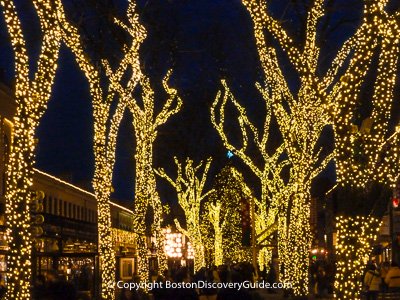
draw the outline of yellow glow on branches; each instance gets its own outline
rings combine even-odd
[[[348,69],[339,82],[333,94],[339,100],[334,107],[334,115],[337,169],[339,182],[344,185],[350,185],[362,187],[373,180],[394,185],[398,181],[399,171],[399,158],[398,129],[391,136],[389,122],[391,116],[393,101],[393,94],[398,71],[397,67],[400,51],[399,39],[400,29],[398,16],[388,14],[385,10],[386,1],[381,0],[365,6],[364,24],[360,29],[358,41],[354,48],[354,53]],[[373,85],[372,104],[373,108],[369,117],[363,120],[360,129],[355,123],[355,117],[357,108],[363,99],[360,99],[360,88],[365,81],[375,51],[379,51],[377,74]]]
[[[399,22],[398,15],[389,15],[385,10],[386,0],[365,2],[363,23],[358,30],[354,38],[353,53],[348,68],[338,82],[334,85],[328,100],[332,103],[335,135],[335,157],[337,168],[338,180],[341,185],[348,185],[358,187],[364,187],[374,181],[395,185],[398,181],[400,172],[399,165],[399,124],[393,133],[390,133],[389,121],[391,116],[393,101],[393,93],[396,79],[399,54]],[[340,217],[338,225],[338,241],[337,253],[338,259],[335,286],[335,296],[340,299],[357,299],[361,291],[359,279],[364,261],[371,250],[371,244],[376,236],[375,229],[378,225],[378,220],[367,218],[362,223],[359,219]],[[360,92],[362,86],[365,82],[375,53],[379,53],[375,82],[373,82],[372,109],[370,116],[363,120],[360,129],[356,123],[356,113],[362,101]],[[361,223],[361,229],[354,226],[352,222]],[[354,237],[359,237],[359,241],[354,241]]]
[[[317,27],[318,21],[324,13],[323,8],[324,0],[315,0],[307,18],[305,41],[302,47],[295,45],[280,23],[268,15],[267,1],[260,1],[242,0],[253,19],[256,42],[265,78],[265,88],[258,86],[263,95],[265,100],[271,103],[283,138],[284,150],[290,162],[290,178],[282,208],[284,212],[278,222],[279,240],[279,254],[284,268],[283,281],[289,281],[293,284],[295,295],[306,295],[308,291],[308,252],[311,246],[311,236],[309,223],[310,211],[310,190],[312,181],[326,166],[333,158],[333,153],[323,154],[317,143],[325,126],[331,123],[329,99],[331,90],[336,91],[331,85],[345,61],[350,50],[357,42],[356,38],[352,39],[345,43],[333,61],[332,66],[323,77],[317,73],[318,62],[320,57],[320,48],[316,45]],[[295,95],[291,90],[287,81],[283,74],[277,55],[277,51],[273,46],[266,43],[265,33],[268,30],[287,55],[300,80],[300,87]],[[297,252],[294,256],[292,251]]]
[[[72,50],[81,69],[84,73],[89,82],[92,99],[94,126],[94,139],[95,171],[93,181],[93,186],[97,200],[98,212],[98,234],[101,275],[101,294],[103,299],[114,299],[115,267],[116,269],[115,253],[112,240],[111,223],[111,215],[109,201],[112,185],[112,178],[115,159],[116,140],[120,123],[126,107],[131,99],[129,96],[133,89],[138,83],[141,77],[139,57],[138,50],[146,35],[145,31],[138,21],[138,16],[135,12],[135,4],[130,0],[127,13],[129,25],[124,25],[118,19],[114,21],[133,35],[132,43],[114,73],[107,61],[102,61],[110,84],[108,92],[104,93],[101,87],[101,76],[98,70],[89,60],[83,49],[77,28],[70,24],[63,16],[59,16],[59,20],[63,26],[63,38],[68,47]],[[131,79],[128,88],[121,93],[115,112],[111,116],[111,106],[115,93],[121,92],[117,84],[130,66],[133,70]]]
[[[267,113],[266,114],[262,133],[260,132],[249,119],[245,110],[234,97],[230,91],[225,81],[221,81],[224,88],[224,94],[219,92],[211,108],[211,120],[213,125],[217,130],[226,148],[233,151],[250,169],[260,180],[261,188],[261,201],[255,199],[257,209],[255,219],[256,233],[260,240],[266,239],[265,230],[275,223],[278,215],[278,209],[284,199],[287,187],[281,176],[282,170],[288,165],[288,161],[284,160],[279,161],[284,150],[283,144],[279,146],[272,155],[269,153],[267,145],[269,136],[271,117],[272,117],[270,103],[268,98],[265,99]],[[238,121],[242,135],[242,144],[240,148],[235,146],[229,139],[224,127],[226,107],[228,103],[228,99],[239,113]],[[248,153],[249,132],[254,143],[263,160],[262,169],[254,162]],[[261,267],[269,263],[267,257],[271,257],[271,253],[267,253],[269,249],[265,249],[259,253],[259,260],[262,264]]]
[[[148,249],[145,234],[146,229],[145,216],[149,205],[153,206],[154,220],[152,231],[156,234],[156,246],[160,270],[165,269],[167,265],[166,258],[163,247],[164,243],[164,236],[161,229],[162,215],[162,204],[156,189],[156,183],[153,171],[153,145],[157,136],[158,127],[162,125],[172,116],[179,112],[182,106],[182,102],[175,89],[169,87],[167,83],[172,72],[169,71],[163,81],[163,87],[168,96],[167,100],[159,113],[155,116],[155,104],[154,93],[150,85],[150,79],[141,73],[139,66],[135,64],[138,60],[130,60],[125,57],[123,61],[128,65],[131,64],[134,71],[132,76],[125,87],[121,83],[123,72],[119,73],[118,72],[113,73],[109,65],[105,63],[107,75],[110,79],[112,88],[120,95],[133,115],[133,125],[135,132],[136,147],[135,156],[136,167],[134,212],[135,216],[134,224],[138,233],[139,271],[139,275],[143,280],[147,280],[148,276]],[[133,97],[132,93],[138,78],[142,89],[141,99],[142,107],[138,100]],[[130,57],[133,53],[127,53]]]
[[[6,203],[7,236],[9,248],[7,256],[7,266],[8,278],[6,299],[30,299],[30,293],[32,237],[30,231],[30,221],[29,202],[32,196],[29,190],[32,184],[35,155],[35,143],[34,134],[42,116],[46,109],[54,81],[61,42],[60,29],[56,21],[56,11],[51,1],[47,0],[42,1],[34,0],[33,3],[39,19],[42,36],[40,56],[36,62],[37,70],[30,79],[29,58],[20,20],[13,1],[8,0],[0,2],[14,53],[15,75],[15,97],[17,108],[13,123],[13,136],[10,157],[7,167],[7,180]]]
[[[215,203],[210,203],[208,209],[208,214],[209,220],[213,226],[214,232],[214,262],[217,267],[223,264],[223,238],[222,233],[224,228],[226,224],[226,214],[230,211],[225,212],[225,216],[221,224],[221,208],[222,204],[219,202]]]
[[[135,132],[136,146],[135,160],[136,164],[135,193],[135,201],[134,205],[135,219],[135,227],[139,235],[138,246],[140,259],[139,262],[139,274],[144,281],[148,278],[147,248],[144,235],[146,227],[145,220],[145,215],[149,205],[153,206],[154,218],[152,229],[156,237],[156,247],[160,270],[167,268],[166,258],[164,250],[164,235],[161,229],[162,215],[162,204],[156,189],[156,185],[155,176],[153,172],[153,145],[157,136],[158,127],[162,125],[172,116],[179,112],[182,106],[182,101],[178,96],[176,90],[169,87],[167,83],[170,76],[171,72],[169,71],[163,81],[163,85],[168,97],[161,111],[155,116],[155,104],[154,93],[150,85],[150,81],[146,76],[142,76],[140,81],[142,89],[142,107],[132,98],[128,102],[128,106],[133,115],[133,124]]]
[[[176,218],[175,221],[177,228],[181,233],[188,237],[194,249],[194,269],[196,271],[205,266],[204,245],[202,239],[202,235],[200,225],[200,211],[202,202],[213,190],[203,193],[204,187],[206,182],[209,169],[212,160],[209,158],[205,163],[201,162],[196,166],[193,165],[193,161],[188,158],[186,160],[186,165],[183,167],[175,157],[175,163],[177,166],[177,178],[174,180],[166,174],[163,168],[155,170],[156,174],[165,179],[175,188],[178,198],[178,202],[184,211],[186,220],[186,230],[182,228],[182,227]],[[204,165],[203,171],[198,176],[198,174],[203,166]]]
[[[348,299],[355,300],[360,299],[362,284],[361,278],[363,274],[365,265],[368,261],[372,249],[371,245],[376,240],[380,226],[380,220],[370,217],[345,217],[341,216],[336,218],[337,234],[337,244],[336,248],[337,262],[337,269],[335,281],[335,298],[342,299]]]

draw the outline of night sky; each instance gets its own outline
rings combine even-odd
[[[182,159],[189,156],[197,161],[214,156],[213,175],[227,163],[226,151],[210,122],[209,108],[220,86],[220,80],[225,77],[240,102],[244,104],[254,120],[262,120],[263,104],[254,86],[256,82],[262,79],[253,33],[251,19],[240,0],[152,0],[139,2],[139,13],[149,35],[141,49],[142,68],[150,77],[154,86],[159,87],[162,78],[169,68],[174,69],[170,84],[176,87],[184,102],[184,109],[161,128],[154,148],[155,166],[164,167],[170,172],[174,172],[173,155]],[[71,53],[64,47],[61,52],[58,71],[52,97],[37,133],[39,140],[37,155],[37,167],[71,182],[91,190],[90,183],[93,172],[94,158],[92,152],[92,114],[87,82],[77,66]],[[323,33],[318,41],[322,47],[321,71],[325,70],[327,65],[341,43],[354,31],[359,21],[362,1],[352,0],[327,1],[330,17],[324,18],[320,28]],[[134,165],[133,156],[135,145],[130,113],[126,113],[119,134],[113,198],[132,204],[134,185]],[[74,19],[86,20],[88,36],[95,36],[107,22],[106,13],[110,7],[114,8],[112,13],[122,15],[126,5],[123,0],[113,1],[99,1],[104,7],[92,0],[69,1],[67,7]],[[308,1],[291,1],[273,0],[270,6],[271,11],[291,33],[296,41],[302,42],[305,12],[304,5]],[[0,28],[0,64],[3,81],[10,83],[12,77],[11,56],[2,18]],[[107,38],[112,32],[103,34],[101,41],[104,45],[104,56],[118,54],[116,42]],[[161,198],[168,202],[173,201],[172,190],[159,183]],[[294,90],[298,84],[288,65],[285,71]],[[35,54],[35,33],[30,33],[31,51]],[[256,178],[247,175],[248,183],[256,189]],[[25,25],[34,22],[27,12],[24,16]],[[233,157],[233,163],[246,172],[238,160]],[[28,1],[20,0],[20,9],[30,11],[23,4]],[[72,11],[80,3],[80,12]],[[285,64],[284,56],[281,63]]]

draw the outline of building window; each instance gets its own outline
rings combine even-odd
[[[76,216],[76,206],[77,205],[73,204],[73,207],[72,218],[74,218],[75,220]]]
[[[52,199],[53,200],[51,196],[50,196],[48,200],[48,211],[46,211],[50,214],[52,214],[52,201],[53,203]]]
[[[68,217],[71,218],[72,218],[72,205],[73,204],[69,203],[69,213]]]
[[[64,208],[63,215],[64,217],[68,217],[68,213],[67,208],[68,203],[65,201],[64,202]]]
[[[54,198],[54,214],[57,215],[58,215],[58,199],[56,198]]]
[[[47,212],[48,200],[47,196],[46,194],[43,200],[43,212],[45,213]]]
[[[80,206],[77,205],[76,208],[76,217],[79,221],[81,217],[80,214]]]
[[[63,202],[60,198],[59,200],[59,215],[62,216],[63,214]]]

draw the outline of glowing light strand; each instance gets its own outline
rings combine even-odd
[[[235,168],[231,166],[225,166],[218,175],[213,188],[216,191],[210,195],[205,203],[205,210],[202,217],[202,234],[206,240],[204,243],[207,249],[213,252],[213,261],[208,263],[218,266],[225,263],[234,262],[251,262],[251,249],[242,246],[242,226],[249,226],[242,224],[243,214],[246,213],[245,204],[252,196],[250,190],[244,181],[242,174]],[[246,212],[250,215],[250,210]]]
[[[283,264],[283,281],[292,282],[295,295],[306,295],[308,291],[308,267],[309,261],[308,254],[311,247],[311,235],[309,222],[310,212],[310,190],[312,181],[326,166],[333,159],[333,154],[322,154],[322,150],[317,147],[317,143],[325,126],[329,124],[329,115],[325,104],[325,100],[327,91],[318,88],[321,81],[316,72],[318,59],[320,51],[315,42],[318,21],[323,14],[323,0],[316,0],[307,17],[306,38],[303,49],[294,44],[287,33],[276,20],[269,16],[267,6],[264,1],[259,1],[242,0],[243,3],[249,11],[253,21],[257,47],[266,81],[264,89],[260,84],[258,87],[265,99],[271,103],[275,115],[283,138],[284,150],[290,162],[290,177],[283,203],[283,212],[278,224],[279,239],[278,244],[280,259]],[[289,58],[299,77],[301,84],[296,96],[292,93],[284,76],[276,53],[276,49],[266,44],[265,30],[269,31],[278,42]],[[289,209],[288,202],[292,203]]]
[[[193,161],[188,158],[186,160],[185,167],[175,158],[174,158],[177,169],[177,176],[175,180],[167,175],[164,169],[160,168],[154,171],[156,174],[165,179],[174,187],[177,193],[179,206],[180,205],[185,213],[186,225],[186,230],[182,228],[182,227],[177,219],[175,219],[175,224],[178,230],[183,234],[188,237],[194,249],[194,267],[195,271],[201,270],[199,269],[205,266],[205,259],[203,239],[200,223],[200,214],[201,204],[204,199],[214,191],[203,192],[211,162],[211,157],[205,163],[201,162],[196,166],[193,165]]]
[[[399,172],[399,165],[397,137],[397,130],[390,135],[389,121],[391,116],[399,53],[399,21],[393,16],[388,15],[384,10],[386,1],[378,1],[365,7],[366,28],[355,49],[349,68],[338,83],[337,92],[333,95],[339,100],[334,108],[334,122],[336,151],[336,162],[338,169],[338,179],[342,185],[351,185],[362,187],[374,180],[394,185],[397,181]],[[357,108],[364,99],[360,99],[360,89],[365,80],[370,67],[373,55],[377,51],[379,51],[377,74],[373,84],[374,88],[372,96],[372,111],[369,117],[363,120],[360,128],[354,123]]]
[[[257,208],[255,216],[255,223],[256,233],[260,241],[268,237],[265,234],[266,230],[274,224],[277,220],[279,212],[290,186],[285,183],[281,175],[284,168],[289,166],[289,161],[282,159],[284,151],[284,144],[280,145],[272,154],[269,154],[268,143],[270,124],[272,116],[270,98],[265,96],[266,114],[262,133],[259,131],[249,119],[245,110],[234,97],[224,80],[222,82],[224,93],[219,92],[211,108],[211,122],[218,132],[226,148],[234,152],[250,169],[259,179],[261,187],[261,200],[254,199]],[[242,144],[240,148],[235,146],[230,140],[224,129],[225,115],[225,111],[228,104],[228,99],[239,113],[238,123],[242,133]],[[251,133],[252,141],[263,159],[262,169],[255,163],[247,152],[249,136],[248,132]],[[262,269],[267,266],[272,256],[272,252],[267,248],[263,248],[258,255],[259,264]],[[278,217],[285,217],[283,213]]]
[[[41,50],[36,63],[37,69],[30,79],[29,59],[21,22],[13,1],[0,1],[14,55],[15,75],[15,99],[17,107],[13,122],[13,132],[10,159],[7,165],[6,184],[7,182],[6,201],[7,239],[9,247],[9,251],[7,255],[7,263],[8,279],[6,299],[30,299],[30,293],[32,237],[30,231],[30,221],[29,202],[32,196],[30,190],[33,178],[33,169],[35,158],[35,131],[46,108],[54,81],[61,42],[60,29],[55,21],[56,17],[54,8],[51,1],[40,1],[34,0],[33,4],[38,16],[42,35]]]
[[[352,299],[356,300],[361,299],[362,282],[360,279],[363,274],[365,265],[368,261],[372,248],[372,243],[376,240],[380,226],[380,221],[375,218],[369,217],[362,217],[358,216],[354,217],[343,217],[341,216],[336,218],[337,236],[337,244],[336,248],[337,262],[337,271],[335,277],[335,298],[342,299]]]
[[[58,18],[63,27],[63,38],[68,47],[72,50],[81,69],[88,80],[92,99],[94,123],[94,139],[95,171],[93,181],[93,186],[96,197],[98,209],[98,220],[99,250],[101,274],[101,294],[103,299],[115,299],[114,287],[116,262],[112,239],[111,224],[111,213],[109,200],[112,187],[112,178],[115,161],[115,154],[117,134],[125,109],[130,98],[123,94],[118,102],[115,112],[111,116],[111,107],[115,93],[113,83],[121,79],[129,66],[133,67],[133,74],[129,89],[132,90],[137,84],[141,75],[138,50],[146,35],[144,28],[138,23],[138,17],[135,13],[135,3],[130,0],[127,14],[131,27],[131,31],[134,35],[130,46],[125,57],[121,61],[115,73],[111,73],[111,69],[107,61],[102,61],[110,84],[109,89],[105,96],[100,83],[100,73],[84,53],[78,30],[63,17]],[[121,25],[120,21],[114,20],[117,24]]]

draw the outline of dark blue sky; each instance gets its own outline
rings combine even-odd
[[[218,91],[220,78],[226,78],[240,101],[245,104],[253,118],[260,121],[263,113],[262,101],[253,84],[262,79],[253,34],[251,19],[239,0],[140,0],[139,11],[143,22],[149,34],[141,50],[142,67],[157,87],[168,68],[175,69],[170,83],[177,87],[184,102],[183,111],[172,119],[161,129],[154,148],[155,165],[173,171],[173,155],[183,158],[189,156],[198,161],[212,155],[214,159],[214,173],[226,163],[225,150],[210,122],[209,107]],[[39,140],[37,156],[37,167],[84,187],[89,187],[93,172],[92,139],[93,135],[91,106],[87,83],[68,50],[63,47],[52,97],[37,133]],[[357,25],[360,16],[361,0],[327,0],[331,14],[326,28],[322,28],[326,33],[319,41],[323,46],[322,70],[336,51],[339,44],[353,32]],[[133,160],[134,140],[131,118],[127,112],[120,130],[114,184],[116,191],[113,196],[118,199],[129,202],[133,199],[134,164]],[[301,41],[305,12],[300,4],[308,1],[292,1],[272,0],[270,7],[273,13],[291,33],[295,40]],[[89,20],[88,25],[96,37],[96,30],[105,24],[106,16],[91,7],[92,0],[68,0],[68,9],[75,19]],[[0,66],[4,71],[4,79],[10,83],[12,76],[12,59],[2,18],[0,32]],[[33,54],[37,53],[35,27],[36,21],[25,4],[29,0],[18,0],[19,7],[24,12],[24,23]],[[103,38],[105,52],[113,54],[115,44]],[[162,198],[169,200],[172,191],[160,184]],[[118,0],[116,10],[123,13],[126,3],[122,0]],[[74,12],[75,4],[79,3],[80,10]],[[250,184],[256,180],[251,175],[248,179]],[[297,83],[294,77],[293,86]]]
[[[215,171],[226,162],[225,151],[209,120],[209,107],[217,92],[220,78],[230,76],[239,94],[247,95],[253,102],[258,96],[253,85],[257,78],[258,58],[252,37],[251,24],[245,10],[238,1],[198,1],[171,2],[153,4],[149,2],[141,8],[141,14],[148,31],[148,37],[142,48],[142,59],[145,72],[150,75],[156,85],[169,67],[175,69],[170,83],[179,88],[179,92],[184,102],[183,112],[171,119],[162,129],[154,147],[155,165],[169,168],[173,172],[173,156],[183,157],[190,156],[198,160],[215,155]],[[37,156],[37,167],[81,185],[89,186],[93,170],[91,107],[87,84],[69,52],[63,48],[53,95],[38,131],[39,145]],[[130,114],[126,113],[120,132],[117,155],[117,162],[114,180],[115,198],[128,201],[133,199],[134,163],[132,158],[135,145]]]

